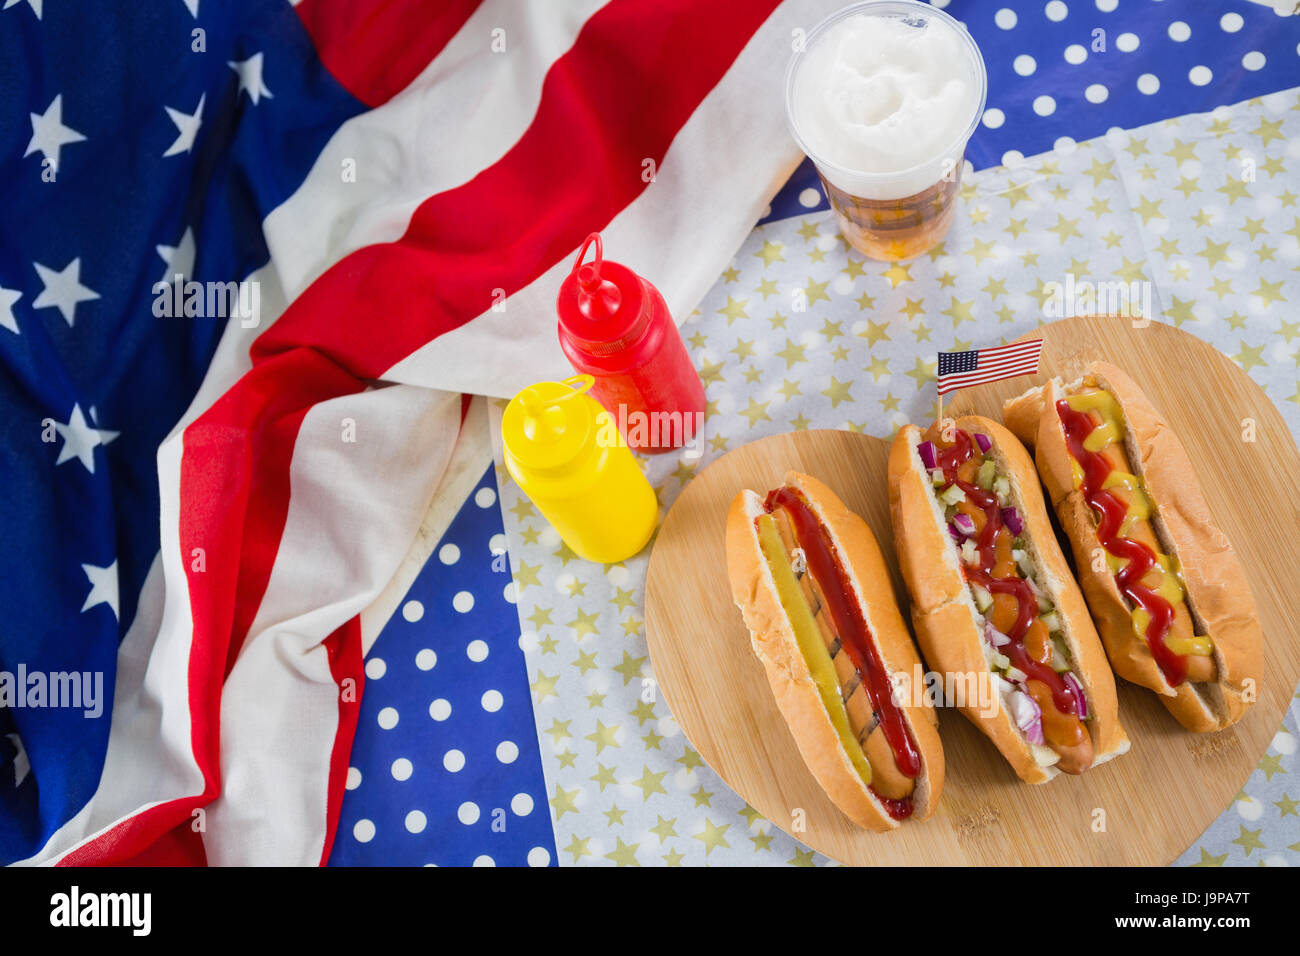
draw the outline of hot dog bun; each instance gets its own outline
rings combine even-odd
[[[1003,418],[1034,449],[1038,470],[1072,548],[1080,580],[1115,673],[1160,695],[1163,704],[1185,728],[1199,732],[1217,731],[1237,722],[1257,695],[1262,661],[1262,634],[1248,579],[1227,538],[1217,528],[1188,455],[1180,440],[1132,379],[1115,365],[1096,361],[1085,371],[1120,404],[1125,427],[1124,446],[1131,472],[1141,478],[1156,510],[1149,521],[1164,552],[1177,559],[1196,634],[1212,638],[1216,680],[1170,686],[1142,635],[1135,630],[1130,607],[1109,569],[1094,571],[1092,555],[1099,546],[1096,517],[1074,483],[1072,459],[1055,401],[1083,386],[1083,378],[1066,385],[1057,378],[1006,403]]]
[[[762,663],[778,705],[806,765],[834,803],[857,825],[880,832],[899,827],[855,766],[814,680],[813,669],[801,648],[779,596],[773,573],[760,545],[754,522],[765,513],[763,499],[752,490],[738,492],[729,509],[726,531],[727,566],[731,592],[749,630],[753,651]],[[799,491],[833,542],[835,551],[852,584],[850,599],[860,607],[872,640],[890,678],[911,680],[920,662],[894,598],[885,561],[869,526],[820,481],[794,471],[786,474],[785,485]],[[934,708],[907,700],[899,701],[905,723],[921,759],[921,771],[914,784],[912,819],[925,819],[936,807],[943,784],[944,764]],[[847,655],[842,652],[833,660],[842,678]]]
[[[923,438],[921,429],[909,424],[900,430],[891,447],[888,472],[895,545],[912,602],[911,617],[927,666],[946,675],[978,675],[991,673],[982,623],[957,547],[950,534],[929,473],[917,450]],[[993,421],[976,416],[957,418],[955,428],[989,436],[998,473],[1007,477],[1010,487],[1009,500],[1023,518],[1023,537],[1034,568],[1033,580],[1055,605],[1062,624],[1061,635],[1089,705],[1089,719],[1085,721],[1092,744],[1092,767],[1127,751],[1130,743],[1119,721],[1113,678],[1085,605],[1052,530],[1030,457],[1013,435]],[[1022,780],[1038,785],[1059,774],[1051,748],[1032,746],[1012,716],[1005,696],[998,694],[996,712],[990,714],[976,702],[960,709],[993,743]]]

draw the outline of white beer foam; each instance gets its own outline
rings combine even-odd
[[[958,139],[971,128],[983,89],[968,41],[953,26],[935,17],[914,17],[909,20],[859,13],[831,26],[823,36],[815,37],[797,69],[790,97],[796,132],[825,177],[837,187],[862,198],[889,199],[906,197],[929,188],[959,161],[966,142]]]

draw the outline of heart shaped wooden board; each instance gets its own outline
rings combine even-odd
[[[941,803],[932,818],[882,834],[860,830],[838,811],[807,770],[776,706],[740,615],[731,601],[725,566],[724,530],[727,507],[738,490],[777,488],[790,468],[819,477],[868,522],[883,548],[906,619],[906,597],[893,551],[886,478],[888,441],[833,429],[771,436],[731,451],[694,478],[671,508],[656,539],[646,584],[646,633],[656,676],[676,720],[706,762],[755,809],[808,846],[840,862],[857,865],[1165,865],[1177,858],[1234,799],[1276,732],[1300,675],[1300,576],[1295,538],[1300,512],[1294,493],[1277,494],[1279,477],[1290,490],[1300,472],[1300,454],[1282,418],[1258,386],[1214,347],[1163,323],[1135,329],[1127,318],[1063,319],[1033,334],[1045,338],[1041,377],[1012,379],[958,392],[946,412],[980,414],[1000,421],[1002,401],[1055,374],[1074,379],[1089,360],[1106,359],[1129,372],[1178,433],[1197,466],[1211,509],[1245,565],[1264,629],[1264,670],[1259,700],[1239,724],[1213,735],[1184,731],[1149,691],[1117,679],[1121,717],[1133,745],[1129,753],[1078,777],[1060,776],[1042,787],[1022,784],[990,743],[954,709],[940,710],[940,729],[947,769]],[[1247,418],[1254,422],[1254,442],[1242,440]]]

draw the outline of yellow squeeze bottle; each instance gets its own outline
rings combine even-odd
[[[520,391],[508,405],[503,415],[502,430],[505,462],[510,475],[574,553],[585,560],[615,564],[638,553],[652,536],[657,520],[657,498],[609,412],[586,393],[595,380],[589,375],[578,375],[559,382],[541,382]]]

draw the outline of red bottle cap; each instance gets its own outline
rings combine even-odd
[[[649,323],[649,300],[645,293],[645,285],[637,274],[617,263],[604,260],[600,233],[592,232],[583,243],[573,268],[560,286],[557,307],[561,329],[576,347],[591,355],[610,355],[636,343],[644,333]],[[584,264],[583,259],[594,242],[596,255],[592,262]]]

